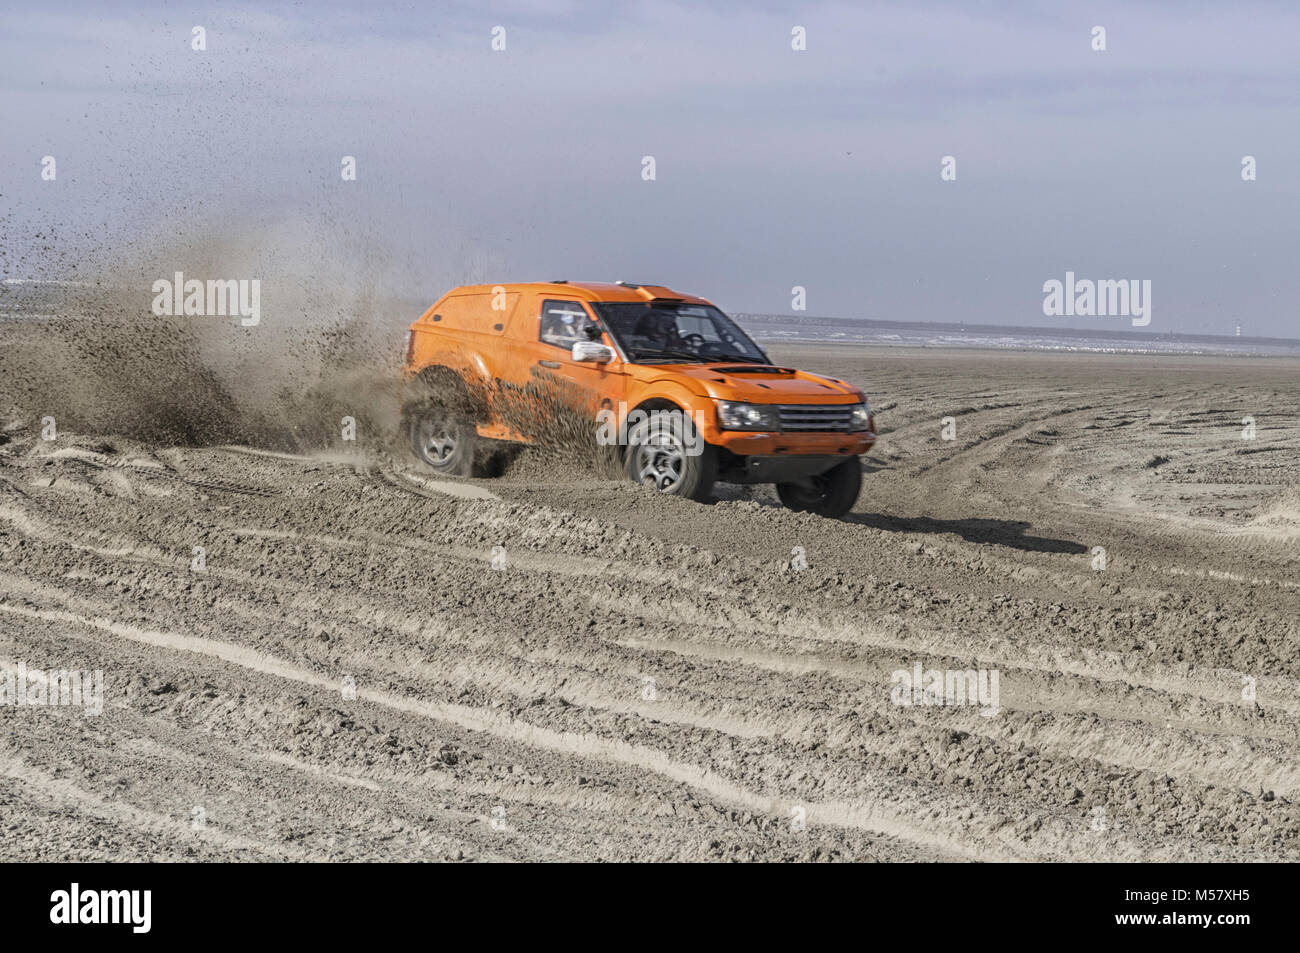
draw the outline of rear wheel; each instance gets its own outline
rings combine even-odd
[[[462,377],[450,368],[436,365],[426,368],[406,385],[402,397],[402,426],[416,458],[439,474],[462,477],[492,476],[497,455],[492,443],[478,436],[475,421],[484,418],[485,402],[471,396],[471,390]]]
[[[850,511],[857,500],[861,489],[862,469],[859,459],[855,456],[840,463],[821,474],[808,478],[806,483],[776,483],[777,493],[783,505],[794,511],[809,512],[832,518],[842,517]]]
[[[717,473],[717,449],[706,442],[681,411],[651,412],[649,418],[639,422],[629,430],[626,472],[633,481],[652,487],[662,494],[680,496],[699,501],[710,500]]]
[[[418,459],[441,474],[462,477],[475,475],[474,459],[477,434],[472,422],[446,409],[431,405],[408,413],[408,431],[412,449]]]

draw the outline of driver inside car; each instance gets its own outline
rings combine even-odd
[[[639,319],[633,333],[644,338],[653,346],[663,348],[681,349],[687,346],[679,334],[675,318],[671,315],[660,312],[650,311]]]
[[[579,330],[580,319],[585,318],[585,312],[562,306],[549,308],[543,317],[541,339],[550,344],[567,349],[580,340],[588,339]]]

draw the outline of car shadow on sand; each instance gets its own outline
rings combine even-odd
[[[970,542],[995,544],[1027,551],[1072,554],[1088,553],[1088,547],[1074,541],[1025,535],[1032,526],[1024,521],[970,518],[966,519],[948,520],[925,517],[904,517],[875,514],[852,513],[842,518],[847,522],[856,523],[885,531],[898,532],[955,534]]]

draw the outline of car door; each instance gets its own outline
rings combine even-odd
[[[621,361],[615,348],[615,360],[606,364],[573,361],[571,353],[573,342],[590,339],[584,329],[595,320],[581,299],[551,295],[542,299],[533,320],[535,361],[532,369],[538,385],[556,384],[564,402],[581,412],[593,414],[601,408],[616,410],[624,398],[625,384]],[[598,339],[613,349],[613,342],[606,333]]]

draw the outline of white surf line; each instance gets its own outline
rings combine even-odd
[[[750,812],[783,817],[794,807],[804,807],[809,822],[859,829],[930,848],[941,853],[962,858],[1007,861],[1024,859],[995,849],[977,849],[921,829],[870,806],[842,801],[812,802],[759,795],[707,769],[671,758],[657,749],[585,733],[556,731],[464,705],[417,700],[383,691],[358,687],[357,698],[397,711],[455,724],[463,728],[570,756],[601,758],[626,766],[655,773],[698,790],[715,799]],[[216,639],[148,630],[102,618],[90,618],[62,610],[42,610],[0,603],[0,612],[46,621],[91,627],[137,643],[210,657],[261,673],[331,691],[340,688],[337,680],[242,646]]]

